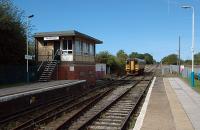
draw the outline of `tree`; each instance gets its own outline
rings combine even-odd
[[[125,72],[125,67],[126,61],[128,57],[128,55],[123,51],[125,50],[119,50],[116,55],[117,57],[117,59],[119,67],[118,73],[121,75],[122,74]]]
[[[21,64],[25,63],[24,57],[26,48],[25,25],[22,19],[23,17],[23,12],[18,9],[18,8],[14,6],[10,0],[0,0],[0,37],[1,35],[0,42],[0,64]]]
[[[111,65],[111,60],[110,62],[111,58],[111,54],[107,51],[102,51],[97,54],[96,55],[96,62],[100,63],[104,63],[108,65]]]
[[[145,53],[144,56],[144,58],[147,64],[153,64],[154,61],[153,56],[148,53]]]
[[[185,60],[184,63],[186,65],[191,65],[192,64],[192,60]]]
[[[140,55],[136,52],[131,52],[133,53],[129,54],[129,58],[138,58],[139,56],[137,55]]]
[[[178,58],[176,54],[171,54],[165,57],[161,60],[163,64],[169,64],[176,65],[177,63]]]
[[[195,65],[199,65],[200,63],[200,52],[194,55],[194,63]]]
[[[135,58],[144,59],[145,60],[147,64],[153,64],[154,62],[153,56],[152,55],[148,53],[142,54],[136,52],[132,52],[129,56],[129,58]]]
[[[102,51],[97,54],[96,55],[96,62],[101,63],[105,63],[108,67],[109,65],[110,69],[111,73],[115,73],[116,72],[118,68],[118,64],[115,56],[111,55],[108,51]]]

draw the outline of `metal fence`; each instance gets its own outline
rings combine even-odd
[[[26,78],[27,74],[26,69],[26,65],[0,65],[0,85],[2,84],[19,83],[26,82],[27,79]],[[37,70],[37,66],[29,66],[29,81],[31,82],[35,82],[38,78]]]
[[[166,65],[162,66],[162,72],[163,76],[165,74],[171,73],[170,74],[174,73],[178,73],[179,71],[179,66],[175,65]],[[189,67],[184,67],[184,69],[180,71],[182,72],[180,73],[182,77],[186,78],[190,78],[191,76],[192,69]],[[197,76],[199,80],[200,78],[200,68],[194,68],[194,72],[196,76],[196,78]]]

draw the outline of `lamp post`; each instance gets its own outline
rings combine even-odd
[[[29,19],[35,16],[33,15],[29,15],[31,16],[27,16],[27,22],[26,35],[27,49],[26,47],[27,51],[26,54],[28,57],[28,49],[29,43],[28,39],[29,39],[28,35],[29,31],[28,32],[29,23]],[[29,81],[29,71],[28,66],[29,68],[28,64],[29,64],[28,60],[30,59],[26,58],[27,62],[27,84]]]
[[[194,86],[194,41],[195,43],[194,34],[194,24],[195,26],[194,19],[194,12],[195,14],[194,7],[193,6],[183,5],[185,6],[181,6],[181,8],[185,8],[186,9],[191,8],[192,10],[192,49],[191,47],[192,55],[192,65],[191,80],[191,84],[193,88]]]

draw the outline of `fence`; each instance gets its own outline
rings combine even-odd
[[[165,74],[171,73],[170,74],[174,73],[178,73],[179,71],[179,66],[175,65],[166,65],[162,66],[162,72],[163,76]],[[191,78],[191,74],[192,70],[190,67],[184,67],[183,71],[182,69],[180,75],[185,78],[191,79],[189,78]],[[195,78],[199,80],[200,80],[200,68],[198,67],[199,68],[194,68]]]
[[[3,84],[17,83],[26,82],[26,78],[27,74],[26,69],[26,65],[0,65],[0,85]],[[37,66],[29,66],[29,81],[32,82],[36,81],[38,78],[37,70]]]

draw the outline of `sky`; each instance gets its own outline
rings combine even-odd
[[[200,0],[13,0],[14,5],[25,11],[25,15],[35,14],[30,23],[34,26],[32,32],[32,33],[39,32],[76,30],[96,38],[103,41],[103,44],[97,45],[97,53],[106,50],[115,55],[120,49],[124,50],[128,55],[132,52],[149,53],[159,62],[163,57],[173,53],[178,53],[178,37],[181,36],[181,59],[191,59],[192,24],[192,9],[182,9],[180,5],[189,5],[194,6],[195,10],[195,53],[200,52]]]

